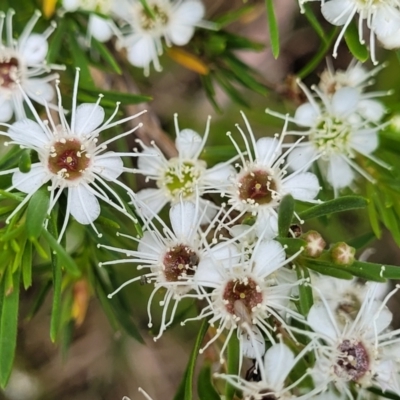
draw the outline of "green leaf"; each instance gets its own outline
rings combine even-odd
[[[284,196],[279,205],[278,216],[278,231],[280,237],[287,237],[289,233],[289,229],[292,222],[294,211],[294,198],[289,194]]]
[[[327,38],[324,30],[312,10],[310,5],[306,3],[302,5],[303,9],[304,9],[304,13],[310,24],[313,28],[314,30],[323,41],[324,43],[328,43],[328,38]]]
[[[21,266],[22,270],[23,284],[26,291],[32,284],[32,243],[28,240],[25,245],[25,246],[22,258],[22,262]]]
[[[364,197],[358,196],[344,196],[328,201],[316,206],[310,208],[298,214],[302,220],[307,220],[327,215],[334,213],[346,211],[363,208],[367,207],[368,201]]]
[[[303,316],[307,316],[313,304],[313,298],[312,289],[310,285],[306,283],[307,284],[301,284],[298,286],[299,292],[299,310]],[[306,278],[311,284],[310,276],[309,272],[307,268],[296,267],[297,278],[300,279]]]
[[[357,24],[354,22],[350,23],[345,32],[344,37],[350,51],[353,55],[356,58],[360,61],[363,62],[367,61],[369,57],[369,53],[367,48],[365,44],[361,44],[360,42]]]
[[[355,261],[349,268],[359,271],[360,275],[356,276],[365,277],[360,274],[370,275],[378,279],[374,279],[378,281],[383,281],[386,279],[396,279],[396,280],[400,279],[400,266],[397,266],[381,264],[372,263],[359,261]],[[367,277],[364,279],[372,279]]]
[[[232,100],[238,104],[246,108],[249,108],[249,104],[238,91],[229,81],[226,77],[222,72],[214,72],[214,77],[221,87]]]
[[[51,39],[47,55],[47,62],[50,64],[54,63],[58,58],[60,54],[61,45],[64,37],[65,37],[65,31],[67,27],[67,21],[65,17],[64,18],[60,18],[59,21],[57,28],[51,37]]]
[[[248,5],[246,6],[242,6],[242,7],[235,10],[230,11],[223,15],[217,18],[213,19],[213,22],[217,24],[219,28],[225,27],[226,26],[242,17],[244,15],[250,12],[254,11],[255,7],[253,6]]]
[[[148,102],[152,100],[151,96],[142,95],[113,91],[109,91],[101,90],[102,95],[104,96],[102,100],[102,104],[106,102],[111,105],[119,102],[123,105],[128,104],[136,104],[144,102]],[[92,90],[93,89],[83,86],[83,90],[90,93],[97,99],[99,92],[97,88]],[[85,94],[82,90],[81,94]]]
[[[229,341],[227,351],[227,375],[235,375],[239,374],[239,366],[240,348],[239,341],[236,335],[232,335]],[[233,400],[236,390],[232,385],[226,382],[225,390],[225,394],[226,400]]]
[[[353,247],[358,250],[366,246],[375,239],[375,236],[373,232],[368,232],[366,233],[353,239],[346,241],[346,242],[349,246]]]
[[[23,151],[19,160],[19,164],[18,165],[19,169],[21,172],[26,173],[30,171],[31,169],[31,151],[27,149],[23,150]]]
[[[60,264],[66,269],[68,273],[75,277],[80,277],[81,273],[78,267],[75,262],[72,258],[66,251],[57,241],[47,230],[43,229],[42,234],[43,238],[46,240],[49,245],[56,253],[59,258]]]
[[[193,400],[193,379],[196,362],[204,337],[207,331],[209,326],[208,322],[205,318],[202,323],[196,338],[195,342],[194,347],[190,356],[189,361],[182,380],[180,384],[177,392],[174,397],[174,400]]]
[[[211,363],[206,361],[204,365],[199,374],[198,381],[198,394],[200,400],[221,400],[220,396],[214,387],[212,383],[211,370]]]
[[[353,279],[353,275],[349,272],[348,272],[341,268],[336,264],[330,262],[313,259],[305,258],[302,261],[302,265],[308,268],[325,275],[331,276],[336,278],[349,280]]]
[[[400,396],[397,395],[391,392],[387,391],[384,392],[377,388],[371,387],[367,389],[368,391],[377,395],[380,397],[381,397],[393,400],[400,400]]]
[[[26,223],[26,229],[27,235],[30,240],[37,239],[40,235],[43,229],[43,225],[45,220],[47,216],[49,204],[49,192],[46,185],[35,192],[31,198],[29,202],[27,210]]]
[[[278,58],[280,49],[279,46],[279,31],[274,9],[273,0],[265,0],[266,2],[266,8],[268,21],[268,25],[270,37],[270,41],[273,55],[275,59]]]
[[[296,253],[301,250],[302,247],[306,249],[307,243],[304,239],[294,238],[278,237],[273,240],[279,241],[278,242],[285,247],[285,252],[290,255],[292,255]]]
[[[13,288],[11,292],[8,292],[10,288],[6,287],[6,279],[2,280],[0,292],[1,299],[0,320],[0,384],[2,388],[5,388],[9,379],[12,369],[14,360],[16,344],[18,320],[20,270],[18,270],[13,276]]]
[[[91,44],[93,48],[97,50],[103,59],[111,68],[116,74],[121,75],[122,71],[114,57],[103,43],[101,43],[93,37],[91,39]]]

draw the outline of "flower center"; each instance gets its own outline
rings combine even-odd
[[[90,155],[86,153],[86,149],[77,138],[73,138],[67,139],[63,138],[53,144],[50,150],[50,155],[48,161],[48,167],[51,172],[67,180],[74,180],[82,176],[83,172],[87,169],[90,163]]]
[[[279,398],[274,395],[274,391],[269,389],[263,389],[257,394],[261,395],[265,394],[265,396],[261,397],[260,400],[278,400]],[[251,400],[254,400],[254,397],[251,397]],[[258,396],[257,399],[259,398]]]
[[[175,199],[179,199],[179,197],[188,198],[192,196],[195,190],[196,185],[201,173],[199,166],[189,161],[181,162],[178,159],[174,158],[169,161],[169,165],[162,180],[161,179],[158,183],[159,188],[162,185],[166,187],[170,194]]]
[[[222,296],[227,311],[241,320],[247,323],[248,316],[252,316],[253,309],[262,303],[263,297],[260,287],[252,278],[247,277],[242,279],[236,279],[230,280],[226,285]]]
[[[339,377],[346,378],[355,382],[365,375],[369,368],[369,356],[367,350],[361,342],[346,340],[344,340],[338,347],[339,352],[341,353],[334,368],[335,372]]]
[[[268,172],[261,170],[248,172],[247,174],[240,178],[238,188],[239,186],[239,196],[241,200],[247,203],[252,204],[257,204],[261,205],[270,203],[276,198],[277,190],[277,183]]]
[[[19,63],[17,58],[11,56],[11,58],[0,61],[0,86],[7,89],[13,89],[19,77]]]
[[[165,10],[164,10],[157,5],[152,5],[154,6],[150,6],[153,15],[152,15],[144,9],[141,10],[140,21],[140,25],[143,30],[148,31],[154,30],[155,28],[159,28],[163,27],[168,24],[169,19],[168,15]]]
[[[324,152],[326,157],[329,157],[336,154],[342,154],[354,158],[349,143],[349,137],[353,129],[352,125],[345,122],[334,118],[330,116],[326,116],[315,130],[310,135],[310,139],[320,152]]]
[[[199,261],[199,257],[196,252],[191,249],[188,246],[181,244],[173,247],[164,255],[163,263],[164,267],[164,275],[167,281],[172,282],[180,281],[183,279],[194,275]]]

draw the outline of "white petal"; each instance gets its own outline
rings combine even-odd
[[[42,35],[33,33],[21,44],[21,48],[20,50],[24,58],[25,63],[30,66],[33,66],[42,63],[45,59],[48,49],[48,44],[46,38]]]
[[[258,139],[256,143],[257,158],[256,162],[260,163],[269,167],[271,167],[275,160],[281,155],[282,151],[281,147],[279,144],[279,140],[275,138],[267,137]]]
[[[130,63],[135,66],[140,67],[145,67],[149,66],[151,62],[158,59],[157,52],[154,40],[151,36],[138,36],[136,42],[132,45],[127,48],[127,57]]]
[[[85,225],[89,224],[96,220],[100,214],[100,206],[98,200],[94,194],[90,192],[88,188],[83,184],[79,184],[77,187],[68,187],[68,202],[70,202],[70,210],[71,214],[75,219],[78,223]]]
[[[158,214],[159,212],[164,206],[168,201],[161,190],[152,188],[146,188],[136,193],[138,199],[145,205],[139,206],[140,210],[145,217],[149,218],[153,218],[154,214]]]
[[[217,263],[226,269],[230,269],[238,263],[240,259],[240,253],[237,247],[232,244],[221,243],[209,249],[209,257],[214,261],[212,262]]]
[[[292,177],[290,176],[283,181],[283,189],[286,193],[290,193],[295,199],[303,201],[307,201],[315,199],[320,189],[320,185],[318,179],[315,174],[308,172],[303,172],[305,173],[300,173]]]
[[[359,114],[364,118],[367,120],[377,123],[380,121],[385,113],[385,107],[379,101],[367,99],[359,101],[357,109]]]
[[[311,142],[308,142],[303,145],[293,149],[288,156],[287,163],[291,170],[295,171],[303,169],[304,167],[308,165],[307,169],[312,166],[311,160],[315,159],[316,155],[317,155],[317,151],[314,147]]]
[[[360,95],[357,89],[349,87],[343,87],[336,91],[332,98],[332,111],[334,115],[339,117],[348,115],[356,111],[360,97]]]
[[[233,176],[237,173],[235,169],[232,165],[227,165],[223,163],[219,163],[211,168],[206,170],[204,174],[204,180],[208,183],[214,185],[214,187],[219,188],[223,183],[225,187],[229,182],[229,177]]]
[[[63,0],[63,6],[66,10],[72,12],[70,11],[74,11],[79,8],[80,0]]]
[[[94,158],[94,171],[100,175],[105,179],[109,181],[114,181],[120,176],[123,171],[123,162],[120,156],[111,156],[111,154],[116,154],[113,152],[106,152],[102,156],[98,158]]]
[[[306,127],[312,127],[316,124],[318,119],[321,114],[320,110],[310,103],[307,103],[300,105],[296,110],[294,117],[296,124]]]
[[[395,34],[400,28],[400,12],[393,7],[384,7],[380,6],[382,7],[378,7],[372,19],[371,27],[378,36],[384,38],[391,35]]]
[[[278,224],[277,217],[274,213],[270,212],[263,212],[258,215],[256,222],[256,228],[257,236],[261,239],[266,239],[266,240],[275,238],[278,234]]]
[[[176,23],[180,22],[181,24],[190,25],[195,25],[204,17],[205,11],[204,4],[200,1],[196,1],[191,0],[187,1],[182,1],[179,5],[174,11],[172,15],[172,20]]]
[[[9,121],[12,117],[14,112],[12,105],[12,100],[7,99],[1,96],[0,97],[0,122],[5,122]]]
[[[352,7],[352,0],[332,0],[324,2],[321,6],[321,11],[323,15],[331,24],[339,26],[345,24],[348,20],[353,10],[356,6],[355,3]],[[346,10],[346,12],[342,11]]]
[[[145,148],[142,153],[139,154],[138,161],[138,168],[144,173],[149,176],[154,176],[161,177],[161,175],[165,169],[165,165],[166,161],[165,157],[157,149],[149,147],[151,148]]]
[[[327,179],[331,186],[336,189],[340,189],[349,186],[354,179],[355,175],[352,169],[346,161],[340,156],[336,155],[331,157],[328,163],[327,175]]]
[[[198,265],[196,272],[194,276],[194,279],[196,283],[206,287],[216,287],[222,284],[224,280],[224,272],[222,267],[215,263],[209,258],[203,258]]]
[[[357,131],[350,136],[350,142],[351,147],[363,154],[369,154],[376,150],[378,146],[378,135],[376,131],[367,129],[365,130]]]
[[[27,119],[23,119],[18,121],[11,125],[8,133],[12,139],[28,147],[44,148],[43,147],[49,144],[49,140],[38,123],[34,121]]]
[[[154,234],[148,231],[147,231],[143,233],[143,237],[140,240],[138,244],[138,252],[141,252],[147,254],[153,254],[157,259],[159,255],[160,255],[162,251],[162,247],[161,247],[159,242],[155,239]],[[154,255],[155,251],[157,254]]]
[[[253,264],[253,271],[256,275],[261,277],[268,276],[282,266],[286,257],[285,252],[281,244],[275,241],[271,240],[266,240],[260,242],[256,247],[251,259]]]
[[[110,26],[110,22],[105,19],[93,14],[91,14],[89,18],[88,29],[91,35],[100,42],[105,42],[109,40],[113,36],[113,32]]]
[[[27,93],[28,97],[34,98],[36,100],[37,96],[43,102],[50,102],[54,98],[55,92],[54,88],[51,84],[47,82],[42,82],[44,80],[31,78],[23,83],[23,88]]]
[[[268,388],[272,389],[275,391],[280,391],[283,387],[284,382],[292,368],[293,368],[294,356],[292,352],[284,343],[279,343],[274,345],[266,352],[264,360],[265,371],[266,379],[268,383]]]
[[[386,306],[381,309],[382,305],[382,301],[376,300],[370,301],[372,300],[367,298],[363,301],[368,301],[368,307],[364,309],[363,321],[364,323],[363,330],[364,328],[366,337],[371,338],[375,338],[375,335],[378,335],[386,329],[388,328],[392,321],[393,317],[392,313]],[[370,290],[366,296],[368,296],[371,292]],[[374,286],[377,284],[373,284]]]
[[[185,25],[176,25],[172,27],[171,26],[167,33],[169,38],[172,43],[178,46],[183,46],[187,44],[190,40],[192,37],[194,33],[194,28],[193,26]]]
[[[378,36],[378,38],[381,42],[384,48],[385,47],[387,49],[392,49],[399,48],[400,46],[400,30],[397,31],[397,32],[392,35],[386,36],[387,37],[382,37]]]
[[[200,198],[196,198],[198,199],[192,199],[192,201],[198,201],[199,203],[199,214],[202,215],[201,221],[200,224],[202,225],[206,224],[210,224],[213,219],[218,211],[217,207],[212,205],[214,204],[207,200]]]
[[[24,173],[17,171],[13,174],[12,179],[12,183],[19,191],[30,194],[36,191],[45,183],[50,179],[50,177],[47,172],[44,168],[41,163],[32,164],[30,172]]]
[[[250,328],[254,336],[253,338],[250,336],[245,328],[242,328],[240,335],[240,339],[242,346],[242,350],[243,356],[252,359],[257,359],[263,356],[265,352],[265,341],[263,336],[260,330],[257,326],[253,325]]]
[[[190,129],[182,129],[179,133],[176,139],[176,146],[179,153],[180,157],[186,159],[190,159],[194,157],[198,153],[201,148],[202,143],[202,139],[200,135],[194,131]]]
[[[187,242],[189,241],[195,231],[196,226],[198,221],[199,214],[199,210],[196,210],[196,206],[193,203],[186,201],[175,205],[171,207],[169,215],[172,228],[178,240],[183,240]]]
[[[338,337],[338,333],[336,331],[336,326],[334,321],[332,321],[326,308],[324,304],[320,303],[315,303],[311,308],[308,315],[307,319],[308,323],[314,332],[324,335],[329,338],[333,341]]]
[[[74,134],[80,135],[89,134],[95,130],[96,128],[100,126],[104,119],[104,110],[101,106],[94,104],[89,103],[85,103],[80,105],[76,108],[75,117],[75,126],[71,128]]]

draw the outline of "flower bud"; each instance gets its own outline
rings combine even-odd
[[[354,261],[355,257],[355,249],[344,242],[339,242],[334,245],[330,250],[332,259],[334,263],[341,265],[351,265]]]
[[[326,243],[318,231],[309,231],[302,236],[302,237],[307,243],[307,245],[304,252],[307,256],[315,258],[319,257],[322,253],[326,245]]]

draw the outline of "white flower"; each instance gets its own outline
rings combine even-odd
[[[392,314],[385,305],[389,298],[396,292],[397,288],[386,297],[383,303],[375,300],[376,285],[371,284],[357,315],[343,326],[338,323],[329,306],[325,301],[314,304],[309,313],[307,320],[310,326],[323,341],[316,349],[317,360],[313,370],[313,374],[315,385],[323,389],[332,381],[340,391],[346,393],[349,398],[354,399],[347,384],[353,382],[362,387],[377,386],[383,391],[388,390],[400,395],[400,388],[398,378],[398,367],[395,361],[396,354],[388,354],[384,351],[387,347],[400,342],[399,331],[390,331],[389,326],[392,319]]]
[[[265,350],[264,334],[272,343],[276,343],[273,334],[275,330],[268,319],[270,317],[290,333],[290,327],[285,320],[288,315],[301,321],[303,317],[289,307],[292,289],[298,282],[289,284],[280,280],[279,269],[296,257],[299,253],[286,260],[286,255],[282,246],[275,241],[258,240],[250,257],[245,253],[241,253],[225,246],[221,248],[222,243],[218,244],[209,255],[200,262],[194,280],[202,287],[208,287],[214,290],[206,296],[208,304],[197,317],[191,318],[183,322],[209,317],[209,323],[213,326],[216,322],[218,325],[216,334],[201,351],[202,352],[227,329],[228,332],[220,353],[221,363],[223,359],[223,354],[232,334],[236,331],[240,342],[242,356],[260,360]],[[227,254],[222,261],[214,256],[220,252]]]
[[[238,145],[228,132],[228,134],[238,152],[241,162],[239,171],[230,177],[231,184],[226,193],[230,207],[227,216],[233,210],[239,211],[239,215],[234,220],[247,213],[257,216],[256,225],[258,234],[271,239],[277,235],[277,210],[281,200],[286,194],[290,194],[296,199],[308,202],[313,202],[319,191],[320,187],[317,177],[311,172],[303,172],[308,166],[301,166],[295,173],[287,174],[287,167],[282,167],[286,156],[296,148],[295,144],[282,155],[282,143],[285,133],[286,125],[280,139],[277,134],[274,138],[266,137],[256,140],[249,124],[244,114],[242,113],[245,123],[250,135],[250,144],[241,128],[237,125],[246,146],[246,153],[241,152]],[[309,164],[314,160],[310,159]],[[244,154],[248,156],[248,161]]]
[[[393,35],[400,30],[400,4],[398,0],[387,0],[383,1],[379,0],[331,0],[322,2],[321,9],[322,13],[327,20],[334,25],[343,27],[336,41],[333,51],[333,56],[336,57],[339,44],[347,28],[356,14],[358,14],[359,21],[358,26],[358,30],[360,43],[364,43],[363,34],[363,22],[365,21],[370,31],[370,51],[372,60],[376,65],[375,52],[375,34],[382,42],[386,38]]]
[[[156,215],[167,203],[176,204],[182,199],[194,202],[199,201],[200,207],[200,213],[207,209],[203,222],[209,221],[215,214],[218,208],[200,196],[209,193],[217,193],[222,194],[229,185],[228,177],[235,172],[234,168],[230,165],[230,161],[217,164],[208,170],[206,163],[199,158],[209,134],[210,120],[208,118],[205,134],[203,138],[191,129],[180,130],[177,121],[177,115],[175,115],[176,145],[178,152],[178,156],[167,160],[158,148],[153,143],[153,147],[149,147],[138,141],[143,148],[142,155],[157,155],[157,157],[151,157],[151,162],[148,157],[139,157],[137,172],[146,176],[146,180],[154,180],[158,188],[143,189],[137,193],[138,198],[147,204]],[[149,216],[148,211],[144,209],[144,214]]]
[[[202,297],[203,293],[195,281],[196,272],[199,264],[210,251],[204,239],[213,227],[213,222],[204,233],[200,228],[202,216],[199,212],[199,206],[192,203],[182,201],[171,207],[169,215],[172,228],[170,229],[158,216],[153,215],[162,228],[161,233],[151,219],[147,220],[144,216],[144,224],[147,229],[141,238],[136,238],[120,234],[133,240],[138,244],[137,250],[122,249],[103,245],[98,246],[103,247],[126,254],[130,258],[101,263],[101,266],[123,263],[134,263],[139,265],[137,269],[149,268],[150,272],[129,280],[123,284],[108,297],[111,298],[123,288],[131,283],[139,280],[154,283],[155,287],[150,297],[148,306],[149,322],[149,327],[153,326],[150,310],[151,303],[156,292],[161,288],[167,289],[161,304],[163,308],[161,324],[159,333],[154,339],[158,339],[164,331],[173,321],[178,304],[184,297]],[[219,260],[223,260],[226,254],[224,250],[232,248],[231,244],[222,244],[220,251],[212,254]],[[136,209],[140,215],[147,206],[139,201]],[[167,316],[171,302],[174,302],[170,316]],[[196,293],[188,293],[192,291]]]
[[[101,199],[115,208],[129,216],[121,200],[108,182],[112,182],[121,186],[129,192],[127,187],[117,179],[125,169],[122,161],[121,156],[137,156],[137,153],[125,153],[105,152],[108,144],[135,131],[140,125],[131,130],[97,145],[99,134],[105,130],[137,117],[140,113],[115,122],[111,122],[118,110],[118,105],[111,118],[104,122],[104,110],[99,104],[101,96],[96,104],[87,103],[76,106],[79,75],[77,70],[73,92],[73,105],[71,113],[71,124],[66,123],[61,96],[57,85],[60,124],[56,125],[48,109],[47,114],[48,120],[42,121],[24,92],[22,93],[36,120],[23,119],[11,125],[8,131],[5,135],[10,137],[12,143],[37,152],[39,162],[33,163],[29,172],[23,173],[17,168],[1,172],[1,174],[13,173],[12,180],[12,187],[7,190],[16,189],[28,195],[11,214],[7,221],[26,204],[35,192],[43,185],[49,182],[50,200],[48,214],[52,210],[64,189],[68,189],[67,204],[64,223],[60,232],[59,241],[65,231],[70,214],[81,224],[90,224],[97,231],[93,224],[100,213],[100,206],[97,198]],[[112,199],[109,198],[107,192],[112,195]]]
[[[41,76],[50,71],[50,66],[46,65],[46,57],[48,49],[47,39],[53,31],[55,26],[53,25],[41,34],[35,33],[31,33],[41,14],[37,10],[26,25],[23,31],[16,41],[13,37],[12,19],[15,11],[11,10],[6,15],[0,12],[0,122],[5,122],[10,120],[14,115],[17,120],[27,117],[23,106],[24,101],[18,84],[21,85],[29,98],[41,104],[51,101],[54,96],[54,88],[48,83],[57,78],[56,74]],[[4,24],[6,28],[6,40],[2,41]],[[51,66],[51,68],[58,67],[59,66]]]
[[[89,39],[92,36],[100,42],[106,42],[112,37],[117,28],[111,19],[104,18],[94,13],[95,12],[101,13],[103,15],[112,17],[113,13],[113,9],[118,6],[117,2],[114,0],[63,0],[63,6],[66,11],[73,12],[79,9],[93,12],[89,15],[88,28]]]
[[[175,45],[180,46],[186,45],[192,37],[196,26],[200,26],[205,12],[204,6],[200,0],[147,0],[148,5],[154,15],[152,16],[145,10],[140,0],[120,0],[115,11],[129,26],[128,31],[121,44],[127,48],[127,56],[130,63],[135,66],[144,68],[145,74],[149,75],[150,65],[152,63],[157,71],[161,71],[161,66],[159,62],[159,56],[163,54],[163,46],[162,39],[164,39],[167,46]]]
[[[298,107],[292,121],[302,127],[308,128],[308,131],[292,131],[291,134],[308,136],[308,141],[297,144],[297,147],[288,155],[288,164],[295,170],[310,165],[310,160],[317,160],[318,164],[322,174],[332,187],[337,195],[338,190],[351,185],[356,177],[355,171],[372,182],[375,180],[361,167],[356,163],[355,158],[359,154],[386,168],[390,168],[387,164],[372,155],[378,145],[378,131],[382,128],[374,123],[364,119],[363,115],[376,111],[375,107],[367,108],[360,112],[359,103],[362,97],[356,88],[348,87],[343,87],[339,89],[330,97],[316,87],[312,87],[322,101],[317,102],[307,88],[300,81],[299,84],[307,96],[308,102]],[[271,114],[284,119],[283,115],[267,110]]]
[[[298,383],[307,376],[307,372],[294,384],[285,387],[285,383],[291,371],[304,354],[308,351],[307,347],[298,355],[295,357],[291,350],[284,344],[280,342],[271,346],[265,354],[263,362],[259,363],[257,371],[261,379],[255,382],[252,382],[235,375],[215,374],[215,376],[226,380],[226,381],[242,391],[245,400],[280,399],[278,400],[300,399],[304,400],[310,398],[314,399],[315,391],[311,391],[303,396],[294,396],[291,390]]]

